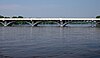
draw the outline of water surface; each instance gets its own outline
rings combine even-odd
[[[8,58],[6,57],[11,58],[100,58],[100,28],[92,27],[0,27],[0,58]]]

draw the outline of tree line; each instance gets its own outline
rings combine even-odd
[[[0,18],[25,18],[22,16],[15,16],[9,17],[0,15]]]
[[[100,18],[100,16],[96,16],[96,18]]]
[[[8,17],[0,15],[0,18],[25,18],[22,16],[18,16]],[[100,18],[100,16],[96,16],[96,18]]]

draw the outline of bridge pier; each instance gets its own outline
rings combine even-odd
[[[37,26],[41,21],[36,21],[30,20],[32,21],[26,21],[26,23],[27,23],[33,27],[33,26]]]
[[[94,27],[94,22],[96,21],[91,20],[91,27]]]
[[[60,20],[60,27],[64,27],[63,24],[63,20]]]
[[[7,26],[14,22],[15,21],[10,21],[10,22],[5,20],[0,22],[3,26]]]
[[[64,27],[70,22],[67,20],[60,20],[60,24],[59,22],[60,26],[60,27]]]

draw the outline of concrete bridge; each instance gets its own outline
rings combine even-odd
[[[87,22],[91,22],[92,25],[94,22],[95,22],[97,26],[100,25],[100,19],[98,18],[99,19],[95,18],[0,18],[0,24],[2,24],[4,26],[9,26],[9,25],[14,23],[18,21],[23,21],[32,26],[36,26],[42,22],[45,21],[51,21],[57,24],[62,27],[67,25],[68,24],[72,22],[83,21]]]

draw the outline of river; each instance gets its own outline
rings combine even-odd
[[[0,27],[0,58],[8,58],[6,57],[11,58],[100,58],[100,28],[92,27],[54,27],[56,26],[48,27],[44,26],[46,27],[41,26],[43,27]]]

